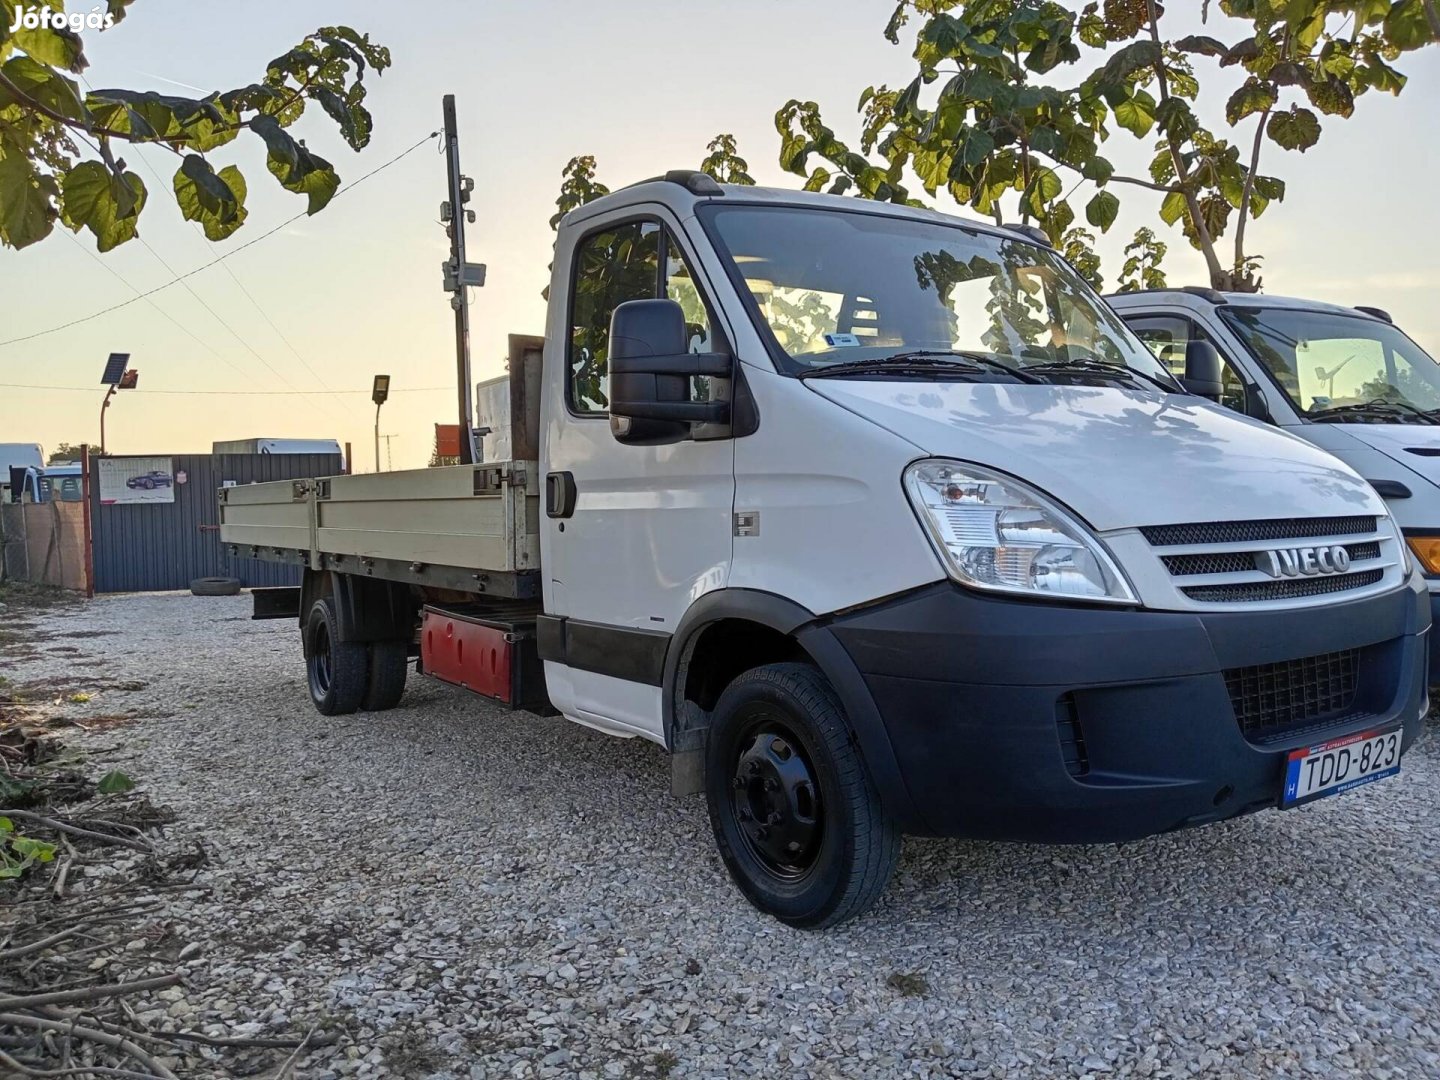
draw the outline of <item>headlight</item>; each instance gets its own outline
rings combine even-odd
[[[909,498],[950,575],[959,582],[983,590],[1048,598],[1136,604],[1134,593],[1113,559],[1085,525],[1039,492],[1010,477],[963,462],[933,459],[914,463],[905,471],[904,482]]]

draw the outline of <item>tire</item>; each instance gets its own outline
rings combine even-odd
[[[326,716],[354,713],[359,707],[369,688],[369,649],[364,643],[341,641],[332,599],[323,597],[313,603],[307,618],[303,639],[309,691],[317,711]]]
[[[369,647],[369,670],[367,691],[360,705],[361,711],[372,712],[384,711],[397,707],[403,695],[409,664],[408,643],[402,640],[374,642]]]
[[[190,591],[197,596],[234,596],[240,593],[242,585],[239,579],[224,577],[205,577],[193,580],[190,584]]]
[[[882,806],[849,731],[837,694],[817,669],[804,663],[779,663],[750,670],[728,685],[717,703],[706,744],[705,783],[711,823],[722,860],[740,889],[755,907],[796,928],[823,929],[862,913],[879,898],[891,876],[902,844],[899,830]]]

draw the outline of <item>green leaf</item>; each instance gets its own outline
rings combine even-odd
[[[45,863],[51,862],[55,858],[56,849],[54,845],[25,836],[14,836],[10,842],[10,846],[18,855],[27,860]]]
[[[1321,128],[1317,117],[1311,110],[1294,105],[1288,112],[1278,112],[1272,115],[1267,125],[1267,135],[1278,145],[1287,150],[1297,150],[1303,152],[1316,144],[1320,136]]]
[[[203,158],[196,155],[188,155],[174,176],[174,188],[177,202],[185,219],[200,222],[207,238],[213,242],[226,239],[242,226],[249,214],[243,204],[247,193],[244,178],[236,166],[227,166],[217,175]]]
[[[1227,122],[1233,126],[1247,116],[1273,108],[1277,101],[1277,95],[1274,86],[1251,77],[1233,93],[1227,102],[1226,109]]]
[[[1205,56],[1216,57],[1224,56],[1228,50],[1228,46],[1215,38],[1201,35],[1191,35],[1180,39],[1174,42],[1174,47],[1181,51]]]
[[[250,126],[266,143],[269,151],[267,166],[287,190],[307,195],[309,199],[308,214],[313,215],[325,207],[338,189],[340,180],[330,163],[318,155],[313,154],[301,143],[288,134],[274,116],[262,115],[254,118]]]
[[[1086,218],[1089,223],[1099,228],[1102,232],[1106,232],[1116,220],[1120,207],[1119,198],[1107,191],[1102,191],[1096,193],[1086,206]]]
[[[11,39],[16,47],[41,64],[78,73],[87,66],[83,53],[81,39],[71,31],[42,28],[31,30],[17,30]]]
[[[121,771],[111,771],[104,776],[97,785],[97,791],[101,794],[116,794],[132,790],[136,785],[130,777]]]
[[[1383,24],[1385,38],[1396,47],[1405,50],[1414,49],[1435,40],[1424,10],[1424,0],[1401,0],[1392,7]]]
[[[52,231],[56,214],[54,200],[57,190],[52,178],[38,173],[26,156],[15,151],[12,146],[0,160],[0,241],[18,249],[26,247],[43,239]]]
[[[1028,188],[1023,196],[1035,216],[1042,218],[1046,215],[1048,205],[1063,193],[1063,183],[1059,175],[1053,169],[1041,167],[1033,170]]]
[[[18,56],[6,62],[0,69],[22,94],[54,112],[71,119],[84,120],[85,113],[76,83],[28,57]],[[0,87],[0,108],[17,100],[6,88]]]
[[[1115,106],[1112,111],[1118,124],[1138,137],[1145,137],[1155,125],[1156,100],[1145,90],[1137,89],[1132,97],[1128,97]]]
[[[1182,192],[1176,191],[1169,193],[1163,201],[1160,210],[1160,216],[1165,223],[1172,226],[1185,215],[1187,207],[1185,196]]]
[[[141,179],[130,171],[117,178],[100,162],[90,161],[77,165],[66,174],[62,182],[64,221],[73,231],[85,226],[95,235],[99,252],[106,252],[136,236],[139,212],[143,209],[148,194]]]

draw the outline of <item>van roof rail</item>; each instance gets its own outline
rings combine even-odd
[[[1393,325],[1394,320],[1388,311],[1374,306],[1356,305],[1354,309]]]
[[[1209,287],[1199,286],[1185,286],[1180,290],[1186,293],[1203,298],[1217,305],[1224,305],[1228,303],[1227,298],[1219,291]]]
[[[701,171],[688,169],[668,170],[664,175],[647,178],[625,186],[630,187],[639,186],[643,184],[664,182],[678,184],[693,194],[701,196],[723,196],[725,192],[719,183],[710,175]]]
[[[1044,247],[1053,249],[1053,245],[1048,235],[1039,227],[1026,223],[1002,223],[1001,227],[1009,231],[1017,233]]]

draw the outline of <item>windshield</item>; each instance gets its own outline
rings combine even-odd
[[[1220,309],[1223,317],[1299,410],[1308,417],[1387,422],[1425,422],[1426,418],[1405,413],[1440,411],[1440,365],[1393,325],[1367,317],[1310,310],[1231,306]],[[1362,415],[1362,406],[1374,406],[1369,416]]]
[[[792,373],[808,373],[833,365],[928,351],[983,356],[1013,369],[1046,368],[1045,377],[1063,378],[1057,368],[1105,365],[1138,372],[1168,389],[1178,388],[1164,368],[1059,255],[1032,242],[944,224],[867,213],[783,207],[709,205],[704,216],[719,246],[729,255]]]

